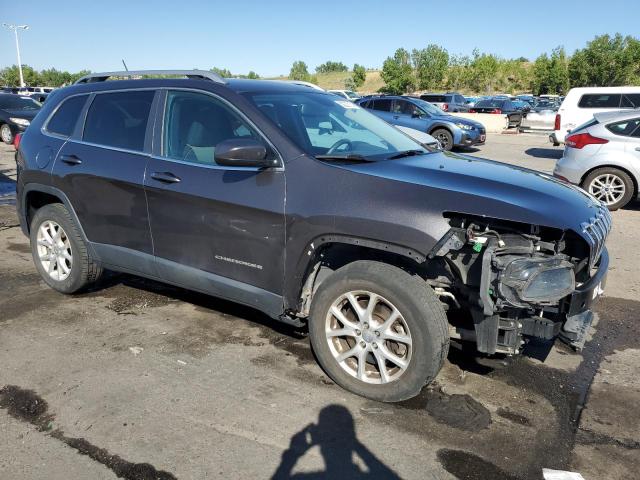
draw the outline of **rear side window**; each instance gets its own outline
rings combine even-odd
[[[137,151],[143,151],[146,130],[151,106],[155,91],[131,91],[127,92],[101,93],[96,95],[88,111],[84,129],[83,140],[91,143]]]
[[[377,99],[373,101],[373,107],[371,107],[375,110],[384,111],[390,111],[391,109],[392,100],[390,99]]]
[[[621,94],[586,94],[581,97],[577,107],[586,109],[593,108],[593,109],[600,108],[619,108],[621,100]]]
[[[440,103],[444,103],[448,102],[447,97],[444,95],[421,95],[421,97],[420,98],[426,101],[431,102]]]
[[[79,95],[64,100],[49,121],[46,129],[48,132],[68,137],[72,134],[80,114],[89,95]]]
[[[635,94],[623,94],[622,97],[621,107],[626,108],[640,108],[640,93]]]
[[[638,118],[615,123],[607,125],[606,128],[613,133],[617,135],[624,136],[639,136],[639,130],[640,122],[640,118]]]

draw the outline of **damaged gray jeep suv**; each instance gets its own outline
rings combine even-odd
[[[473,343],[481,354],[518,354],[530,338],[560,338],[580,349],[592,318],[591,305],[603,290],[609,260],[605,243],[612,221],[606,207],[585,192],[540,173],[490,161],[424,148],[395,128],[351,102],[308,86],[276,81],[225,79],[204,71],[147,71],[92,74],[70,87],[54,91],[20,140],[18,153],[18,211],[23,231],[30,237],[35,266],[46,283],[61,292],[74,294],[97,280],[104,269],[127,272],[242,303],[297,327],[307,326],[313,351],[324,370],[337,384],[360,395],[382,401],[399,401],[415,395],[438,374],[452,340]]]

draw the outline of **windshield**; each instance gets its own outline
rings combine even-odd
[[[360,97],[358,94],[352,91],[345,91],[346,95],[350,98],[353,99],[359,99]]]
[[[312,155],[358,155],[373,160],[383,159],[403,151],[421,149],[420,145],[406,135],[364,109],[346,100],[339,99],[332,95],[312,92],[303,93],[246,93],[256,106],[267,116],[302,150]]]
[[[438,107],[427,101],[420,99],[412,98],[411,102],[427,113],[438,116],[444,115],[443,111]]]
[[[0,96],[0,109],[9,110],[37,110],[41,108],[41,104],[33,99],[28,97],[23,97],[9,94]]]

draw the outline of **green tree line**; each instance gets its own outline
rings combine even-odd
[[[537,94],[565,94],[569,88],[585,86],[605,86],[640,85],[640,40],[634,37],[616,34],[598,36],[569,57],[562,46],[555,48],[550,54],[544,53],[530,63],[527,58],[504,59],[495,55],[474,50],[471,55],[452,55],[440,45],[431,44],[423,49],[414,49],[411,53],[401,47],[384,61],[381,75],[386,85],[384,91],[398,94],[418,90],[437,90],[441,89],[460,90],[482,94],[490,94],[498,91],[507,93],[530,92]]]

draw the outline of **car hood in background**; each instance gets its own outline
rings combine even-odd
[[[446,121],[455,123],[459,123],[473,126],[477,128],[484,128],[484,125],[477,121],[463,117],[459,117],[454,115],[444,114],[446,115],[440,115],[432,117],[437,120]]]
[[[582,236],[581,224],[597,214],[598,202],[594,200],[584,191],[539,172],[507,164],[465,155],[438,152],[402,159],[348,165],[341,167],[357,172],[397,181],[425,186],[425,208],[433,211],[466,213],[471,215],[484,216],[556,228],[563,230],[570,228]]]
[[[37,114],[40,110],[1,110],[10,116],[29,120],[33,120]]]

